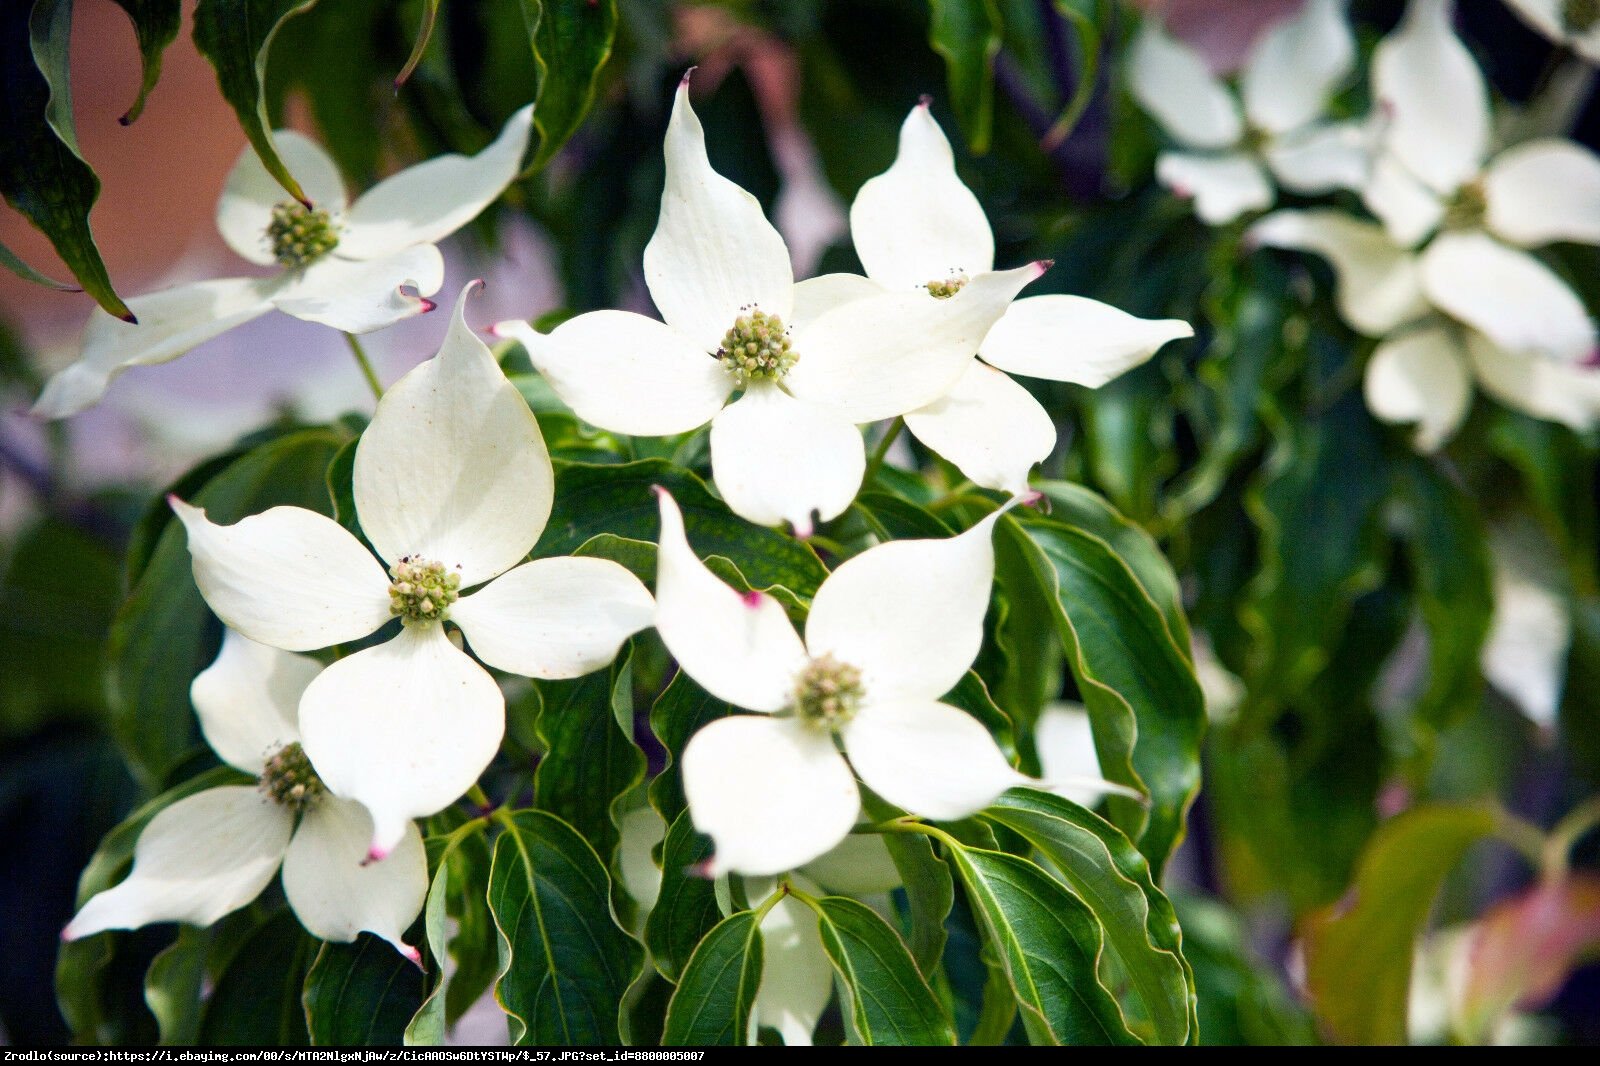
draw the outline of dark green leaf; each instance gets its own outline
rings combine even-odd
[[[69,74],[70,3],[65,0],[13,1],[0,7],[0,118],[0,195],[48,238],[79,284],[108,314],[133,322],[133,314],[115,293],[90,228],[88,215],[99,194],[100,182],[79,152],[74,131]]]
[[[688,811],[683,811],[672,822],[662,845],[662,880],[657,900],[646,921],[644,937],[657,970],[670,981],[677,981],[696,946],[721,919],[713,881],[695,870],[712,856],[711,839],[695,831]]]
[[[954,897],[952,876],[948,864],[940,858],[927,837],[917,834],[890,833],[884,835],[884,843],[901,877],[909,912],[908,944],[920,970],[925,974],[933,973],[944,953],[947,939],[946,920],[950,915]],[[872,818],[880,818],[890,816],[890,809],[879,800],[865,800]]]
[[[206,931],[187,925],[179,925],[177,939],[159,954],[147,970],[144,981],[145,1002],[158,1023],[161,1044],[166,1045],[191,1045],[196,1044],[210,940]]]
[[[619,1010],[624,994],[638,972],[643,955],[637,943],[617,925],[611,909],[609,874],[592,848],[568,825],[548,813],[527,810],[503,819],[504,830],[495,843],[487,893],[499,936],[501,971],[496,994],[509,1015],[513,1042],[520,1044],[594,1045],[619,1043]]]
[[[950,101],[972,150],[980,154],[986,152],[990,143],[993,114],[994,75],[993,64],[1001,42],[1001,23],[999,11],[993,0],[930,0],[930,45],[946,62]]]
[[[720,922],[696,948],[668,1005],[662,1042],[664,1046],[738,1046],[747,1044],[750,1016],[760,985],[763,962],[763,948],[757,911],[741,911]]]
[[[955,1031],[899,936],[870,908],[847,897],[828,897],[808,902],[817,915],[822,943],[841,982],[851,1044],[916,1046],[953,1045],[956,1041]]]
[[[740,712],[732,705],[709,694],[680,670],[673,677],[652,708],[649,723],[671,759],[666,769],[652,780],[649,789],[650,800],[662,817],[670,822],[684,809],[685,803],[681,777],[676,768],[684,747],[695,732],[710,722]]]
[[[376,1046],[401,1044],[406,1026],[423,1001],[423,972],[389,943],[369,933],[362,933],[353,944],[324,943],[306,975],[303,993],[304,1014],[313,1045]]]
[[[1120,831],[1090,811],[1057,796],[1031,789],[1012,789],[981,815],[1020,834],[1056,868],[1075,895],[1087,905],[1105,931],[1107,948],[1113,952],[1152,1025],[1156,1041],[1165,1044],[1197,1043],[1196,1002],[1192,976],[1181,952],[1182,932],[1170,902],[1153,882],[1147,862]]]
[[[42,273],[30,266],[3,244],[0,244],[0,264],[24,280],[63,292],[75,292],[82,291],[79,287],[58,281]]]
[[[273,40],[286,20],[310,9],[317,0],[200,0],[195,9],[194,42],[215,69],[222,94],[233,109],[242,128],[268,172],[296,199],[309,204],[307,196],[277,153],[272,137],[265,90],[267,62]]]
[[[292,912],[284,909],[258,927],[243,943],[217,981],[202,1018],[198,1043],[205,1045],[246,1046],[305,1045],[309,1039],[301,994],[306,972],[316,951],[316,942],[303,931]]]
[[[120,120],[123,125],[129,125],[139,117],[149,94],[159,80],[162,56],[165,49],[177,37],[181,20],[181,5],[179,0],[114,0],[132,20],[141,56],[142,76],[140,88],[133,104]]]
[[[534,120],[539,139],[529,170],[540,170],[576,131],[593,102],[600,72],[610,55],[617,25],[616,0],[521,0],[533,52],[537,74]]]

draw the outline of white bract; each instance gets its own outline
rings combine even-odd
[[[1067,295],[1045,295],[1015,300],[982,338],[976,354],[932,401],[906,413],[905,424],[919,440],[954,464],[975,484],[1015,494],[1027,492],[1029,470],[1048,455],[1057,442],[1054,421],[1036,399],[1005,372],[1097,387],[1150,358],[1165,342],[1194,334],[1191,326],[1176,320],[1142,320],[1096,300]],[[994,265],[994,236],[980,203],[956,173],[952,149],[925,101],[911,111],[901,128],[896,158],[889,170],[864,183],[850,211],[852,237],[868,278],[829,274],[808,283],[816,297],[836,307],[887,293],[918,292],[928,304],[960,298],[971,276],[985,277]]]
[[[438,812],[470,788],[498,750],[504,727],[504,697],[492,676],[448,639],[442,622],[454,622],[479,660],[510,673],[539,678],[574,678],[608,664],[623,641],[651,623],[651,595],[629,571],[606,559],[558,558],[522,563],[542,532],[552,506],[554,474],[534,415],[463,319],[469,286],[458,301],[442,349],[387,390],[355,451],[353,479],[356,516],[379,558],[336,521],[306,509],[279,506],[229,526],[214,525],[202,510],[173,498],[172,505],[187,528],[195,579],[208,604],[225,623],[260,642],[288,650],[308,650],[362,639],[398,616],[404,625],[393,639],[334,662],[306,691],[299,710],[305,748],[330,790],[364,804],[374,820],[372,855],[379,858],[395,844],[410,818]]]
[[[1567,47],[1591,64],[1600,64],[1600,4],[1592,0],[1505,0],[1506,4],[1529,25],[1553,42]]]
[[[51,377],[32,411],[36,416],[55,419],[72,415],[96,403],[116,376],[128,368],[170,361],[212,338],[273,310],[350,333],[368,333],[433,308],[431,297],[443,282],[443,261],[436,244],[472,220],[516,178],[529,137],[532,108],[522,108],[508,122],[497,139],[474,157],[445,154],[389,176],[350,204],[335,162],[315,142],[291,130],[273,134],[280,155],[311,201],[310,207],[291,199],[248,147],[227,179],[217,210],[217,226],[228,246],[253,264],[283,268],[274,276],[217,279],[170,288],[126,301],[138,323],[125,322],[96,308],[84,332],[79,360]]]
[[[852,770],[881,797],[917,815],[941,820],[968,816],[1026,777],[1011,767],[985,728],[968,714],[939,701],[965,674],[979,651],[993,577],[992,528],[1004,507],[959,536],[943,540],[902,540],[880,544],[840,565],[815,593],[803,641],[776,600],[760,592],[741,595],[712,575],[687,543],[678,506],[659,489],[662,528],[658,555],[656,628],[682,670],[715,697],[759,714],[721,718],[698,731],[687,744],[680,766],[693,824],[715,841],[710,873],[775,874],[801,866],[836,846],[853,827],[861,804]]]
[[[1101,771],[1092,731],[1091,720],[1085,707],[1079,703],[1057,702],[1046,705],[1035,725],[1035,743],[1040,764],[1042,787],[1083,806],[1092,807],[1108,792],[1124,794],[1130,791],[1105,780]]]
[[[1323,121],[1329,100],[1354,67],[1355,47],[1342,0],[1307,0],[1300,12],[1269,30],[1254,44],[1243,69],[1239,96],[1210,72],[1203,56],[1166,32],[1154,17],[1144,20],[1129,55],[1130,90],[1140,104],[1184,150],[1161,152],[1156,166],[1157,180],[1180,196],[1193,198],[1196,215],[1209,225],[1223,225],[1248,212],[1270,208],[1277,199],[1272,179],[1292,192],[1307,194],[1362,187],[1370,166],[1363,123]]]
[[[1510,408],[1583,431],[1600,419],[1600,370],[1498,345],[1472,318],[1457,315],[1456,304],[1435,302],[1433,289],[1426,284],[1423,258],[1396,243],[1379,224],[1358,220],[1332,209],[1275,212],[1253,225],[1246,238],[1255,244],[1313,252],[1325,258],[1333,268],[1336,283],[1335,300],[1342,316],[1356,331],[1382,339],[1365,369],[1364,390],[1368,407],[1376,417],[1392,423],[1416,423],[1413,443],[1419,451],[1435,451],[1453,435],[1470,408],[1473,383]],[[1485,234],[1444,235],[1433,242],[1456,241],[1492,244]]]
[[[711,462],[716,485],[733,512],[760,525],[788,522],[800,536],[810,535],[815,515],[824,521],[839,515],[854,498],[865,470],[864,445],[857,425],[903,414],[938,398],[962,375],[984,335],[1020,289],[1043,272],[1043,264],[981,275],[952,300],[932,302],[921,292],[890,293],[837,305],[830,277],[795,284],[788,249],[754,197],[710,168],[702,126],[689,105],[687,76],[677,91],[665,141],[666,177],[658,225],[644,253],[645,280],[664,321],[611,309],[577,316],[543,336],[523,322],[501,322],[495,332],[518,339],[558,395],[585,421],[614,432],[653,437],[688,432],[710,423]]]
[[[383,863],[366,863],[372,822],[361,805],[329,793],[306,758],[296,720],[297,703],[322,668],[314,660],[261,645],[228,630],[218,659],[192,681],[191,694],[207,742],[227,764],[259,779],[259,786],[220,786],[183,798],[155,815],[138,836],[131,874],[117,885],[92,897],[64,930],[63,939],[73,940],[109,929],[131,929],[155,922],[179,921],[205,927],[255,899],[281,867],[285,896],[304,927],[322,940],[348,942],[365,930],[387,941],[416,963],[420,953],[401,939],[421,909],[429,883],[422,839],[413,823],[403,823],[392,854]]]
[[[1412,0],[1401,27],[1379,45],[1373,60],[1373,93],[1388,118],[1382,144],[1362,198],[1399,245],[1412,248],[1436,231],[1441,232],[1421,250],[1417,269],[1421,285],[1433,305],[1471,326],[1507,352],[1530,352],[1573,363],[1589,360],[1596,348],[1596,331],[1581,301],[1557,274],[1525,250],[1562,240],[1600,245],[1600,157],[1568,140],[1548,137],[1524,142],[1491,156],[1491,118],[1487,86],[1472,55],[1452,30],[1450,0]]]

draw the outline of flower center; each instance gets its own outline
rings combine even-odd
[[[1473,229],[1482,227],[1486,216],[1487,208],[1487,198],[1480,182],[1469,182],[1460,188],[1446,205],[1443,221],[1444,227],[1448,229]]]
[[[315,805],[326,791],[324,784],[313,768],[300,743],[295,742],[278,749],[268,760],[259,781],[259,788],[274,801],[297,814]]]
[[[780,318],[753,308],[738,317],[725,335],[716,356],[741,385],[758,380],[778,380],[788,373],[799,359],[798,354],[792,350],[787,332]]]
[[[460,573],[448,570],[443,563],[406,555],[391,568],[391,614],[400,617],[404,625],[419,625],[448,619],[448,607],[459,598]]]
[[[1564,0],[1561,7],[1560,16],[1563,27],[1568,34],[1578,34],[1586,32],[1600,22],[1600,0]]]
[[[969,280],[968,276],[962,273],[952,273],[949,277],[943,280],[936,280],[928,282],[925,286],[930,295],[937,299],[947,299],[955,295],[966,285]]]
[[[304,267],[324,257],[338,245],[338,230],[327,211],[310,208],[296,201],[290,200],[277,204],[272,210],[271,220],[266,230],[266,237],[276,261],[287,268]]]
[[[810,661],[797,677],[795,687],[794,708],[801,721],[819,730],[836,731],[850,722],[857,712],[863,695],[860,670],[855,667],[838,661],[829,653]]]

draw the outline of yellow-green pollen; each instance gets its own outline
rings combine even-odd
[[[1487,199],[1482,185],[1477,182],[1471,182],[1462,186],[1446,205],[1443,220],[1444,227],[1448,229],[1475,229],[1483,226],[1487,211]]]
[[[1560,14],[1562,24],[1565,31],[1570,34],[1582,34],[1593,28],[1600,19],[1600,0],[1564,0]]]
[[[929,281],[925,286],[930,295],[937,299],[947,299],[957,294],[967,283],[969,279],[967,275],[960,273],[955,273],[943,280]]]
[[[268,760],[259,781],[259,788],[275,802],[297,814],[315,805],[326,791],[324,784],[313,768],[300,743],[295,742],[278,749]]]
[[[287,268],[304,267],[324,257],[339,245],[337,228],[326,211],[308,207],[296,201],[290,200],[278,204],[272,208],[271,220],[266,231],[266,237],[276,261]]]
[[[787,332],[780,318],[755,309],[749,309],[737,318],[725,335],[716,356],[741,385],[752,381],[781,379],[798,362],[798,353],[793,351]]]
[[[409,556],[400,559],[390,570],[392,581],[390,592],[391,614],[400,618],[405,625],[422,625],[447,619],[449,607],[459,598],[460,574],[447,568],[440,562]]]
[[[811,660],[796,679],[794,701],[795,712],[802,722],[822,730],[834,731],[846,725],[857,713],[863,694],[861,674],[856,667],[838,661],[829,653]]]

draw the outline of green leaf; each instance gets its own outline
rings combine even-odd
[[[301,996],[306,973],[316,949],[316,942],[303,931],[292,912],[285,908],[259,926],[241,945],[219,978],[202,1017],[198,1042],[203,1045],[254,1046],[305,1045],[309,1039]]]
[[[215,69],[222,94],[233,109],[242,128],[268,173],[272,175],[293,198],[309,205],[308,197],[278,154],[272,138],[265,89],[267,62],[273,40],[286,20],[310,9],[318,0],[199,0],[194,13],[194,42]]]
[[[1184,953],[1194,970],[1198,995],[1200,1031],[1207,1045],[1307,1046],[1317,1044],[1312,1018],[1280,976],[1281,968],[1255,958],[1247,946],[1248,938],[1239,918],[1223,903],[1187,894],[1173,899],[1184,930]]]
[[[0,109],[0,196],[46,236],[80,285],[107,313],[131,322],[135,317],[114,291],[90,227],[89,216],[100,190],[100,182],[79,151],[74,130],[68,65],[72,5],[66,0],[13,1],[0,8],[0,98],[6,102]]]
[[[313,1045],[372,1046],[401,1044],[407,1023],[417,1011],[423,999],[424,978],[421,969],[384,940],[363,932],[353,944],[324,943],[306,975],[303,992],[304,1015]]]
[[[615,809],[616,802],[643,779],[646,760],[633,741],[632,645],[628,644],[608,668],[571,681],[535,681],[541,704],[534,727],[545,748],[534,775],[534,806],[560,817],[582,835],[609,866],[620,838]]]
[[[695,950],[668,1005],[662,1041],[663,1046],[741,1046],[747,1044],[750,1016],[760,985],[764,955],[759,926],[762,915],[748,909],[734,914],[717,925]]]
[[[954,1045],[957,1039],[952,1025],[899,936],[868,906],[846,897],[827,897],[817,900],[801,898],[817,915],[822,943],[842,985],[844,1010],[852,1044],[913,1046]]]
[[[644,938],[657,970],[669,981],[677,982],[696,947],[721,919],[713,881],[697,873],[696,868],[712,857],[711,839],[695,831],[689,813],[685,810],[672,821],[662,846],[662,880],[657,900],[646,921]]]
[[[661,459],[649,459],[625,464],[603,465],[556,461],[555,504],[545,531],[534,552],[537,557],[567,555],[601,532],[655,544],[659,535],[658,504],[650,488],[660,485],[672,494],[683,513],[687,537],[699,556],[719,555],[731,561],[756,589],[781,586],[808,600],[826,576],[826,570],[811,548],[775,530],[754,526],[738,518],[714,497],[698,477]]]
[[[508,1014],[513,1043],[575,1046],[619,1043],[619,1007],[643,960],[639,945],[618,926],[611,909],[609,874],[592,848],[568,824],[545,812],[526,810],[501,818],[504,829],[495,844],[487,894],[498,934],[501,970],[496,993]]]
[[[1360,861],[1352,887],[1355,903],[1341,914],[1330,908],[1311,919],[1304,935],[1307,987],[1318,1018],[1336,1042],[1353,1045],[1404,1044],[1411,969],[1416,940],[1424,930],[1436,896],[1447,874],[1473,845],[1496,832],[1501,820],[1489,807],[1436,805],[1415,808],[1383,824],[1372,837]]]
[[[1170,901],[1153,882],[1147,861],[1119,830],[1093,813],[1065,799],[1033,789],[1019,788],[1007,792],[980,816],[1019,833],[1054,866],[1073,893],[1088,906],[1105,932],[1107,948],[1114,954],[1151,1023],[1156,1041],[1165,1044],[1198,1043],[1196,1000],[1192,975],[1182,953],[1182,932]]]
[[[1103,946],[1100,927],[1087,907],[1036,865],[1015,855],[958,845],[950,839],[946,854],[957,870],[988,945],[999,958],[1010,984],[1031,1044],[1134,1044],[1139,1043],[1124,1027],[1118,1004],[1099,982],[1095,967]]]
[[[115,0],[132,21],[141,56],[142,68],[141,85],[134,103],[119,121],[124,125],[129,125],[139,117],[149,94],[159,80],[162,56],[165,49],[177,37],[181,20],[181,5],[179,0]]]
[[[1100,765],[1109,779],[1141,789],[1150,797],[1148,816],[1130,801],[1110,800],[1114,818],[1138,843],[1157,875],[1183,835],[1185,814],[1200,785],[1199,743],[1205,724],[1203,700],[1186,651],[1132,570],[1099,537],[1047,519],[1002,519],[997,540],[997,572],[1018,615],[1039,612],[1052,619],[1093,724]]]
[[[521,0],[536,67],[534,126],[540,138],[529,168],[530,172],[540,170],[576,131],[593,102],[600,73],[611,53],[617,25],[616,0]]]
[[[0,242],[0,264],[24,280],[63,292],[75,292],[82,291],[79,287],[55,280],[33,268],[3,244]]]
[[[144,980],[144,998],[158,1025],[162,1045],[194,1045],[197,1040],[202,997],[211,940],[206,930],[187,925],[179,925],[177,938],[155,958],[146,972]]]
[[[884,843],[901,877],[908,904],[909,928],[907,935],[910,950],[921,972],[932,974],[943,956],[947,938],[945,923],[950,914],[954,899],[953,880],[948,864],[940,858],[927,837],[917,834],[884,834]],[[875,818],[878,808],[869,808]]]
[[[662,817],[670,822],[686,807],[681,777],[677,765],[687,742],[700,728],[712,721],[741,712],[736,707],[709,694],[680,670],[676,673],[653,705],[650,717],[651,728],[670,757],[667,767],[652,780],[649,787],[649,799]]]
[[[109,643],[113,705],[111,727],[135,772],[149,786],[159,785],[195,742],[196,730],[189,695],[190,683],[215,651],[216,625],[194,583],[185,534],[180,523],[168,520],[148,563],[113,622]],[[293,505],[328,513],[328,499],[324,476],[330,461],[345,439],[330,429],[294,432],[252,450],[228,465],[195,493],[189,502],[206,509],[211,521],[227,525],[276,505]]]
[[[994,78],[993,65],[1001,43],[1001,18],[994,0],[929,0],[930,14],[929,42],[933,50],[945,60],[951,105],[973,151],[980,154],[986,152],[990,144],[993,113]]]
[[[434,985],[405,1027],[403,1041],[406,1046],[428,1046],[442,1044],[447,1034],[448,1022],[446,1014],[447,992],[450,983],[444,962],[448,957],[449,933],[448,902],[450,890],[450,863],[447,855],[438,863],[431,881],[423,912],[425,934],[429,955],[433,961]]]

